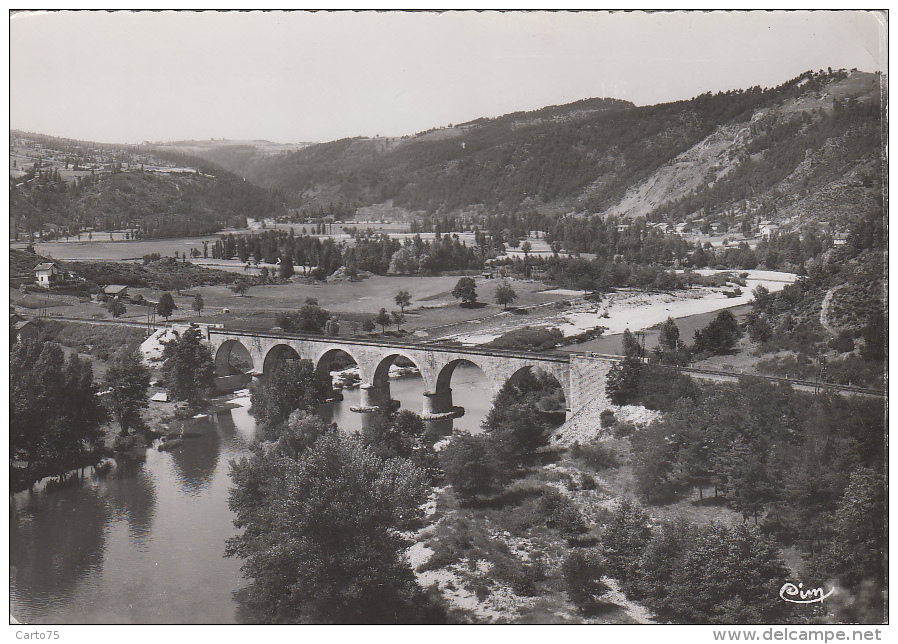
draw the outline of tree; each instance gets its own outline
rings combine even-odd
[[[401,330],[401,326],[404,321],[404,314],[399,311],[394,311],[391,312],[392,319],[397,328],[397,331]]]
[[[505,466],[504,458],[495,437],[489,434],[472,435],[468,433],[456,431],[449,443],[438,452],[439,463],[445,474],[447,480],[461,500],[470,501],[479,496],[491,494],[502,490],[511,479],[509,468]]]
[[[231,475],[234,485],[228,505],[236,515],[235,525],[244,531],[227,541],[226,555],[243,559],[242,569],[251,582],[242,597],[258,619],[267,622],[332,623],[404,623],[430,621],[442,616],[430,606],[403,554],[407,543],[401,534],[418,516],[428,490],[424,473],[403,459],[381,460],[357,438],[334,432],[321,436],[296,459],[258,453],[231,463]]]
[[[385,459],[397,457],[406,458],[412,458],[415,453],[426,449],[424,438],[426,429],[425,423],[421,416],[409,410],[404,409],[394,413],[377,413],[363,429],[362,436],[366,444],[373,449],[378,456]]]
[[[507,305],[513,302],[518,297],[515,291],[507,281],[504,281],[498,285],[495,294],[495,299],[498,304],[502,305],[507,311]]]
[[[688,542],[686,551],[676,572],[676,581],[671,587],[670,606],[677,612],[677,617],[691,623],[733,624],[738,623],[756,624],[782,621],[790,607],[770,589],[778,589],[790,577],[775,546],[744,525],[733,527],[711,525],[698,528]]]
[[[169,292],[164,292],[160,297],[159,301],[158,301],[156,310],[157,314],[165,318],[167,322],[172,313],[178,308],[174,301],[172,294]]]
[[[339,321],[335,316],[332,317],[326,322],[324,331],[325,335],[332,336],[334,337],[339,336],[340,330],[340,326]]]
[[[305,300],[303,305],[298,312],[295,326],[296,330],[300,332],[314,334],[320,334],[325,331],[325,327],[332,316],[329,312],[318,305],[318,301],[314,298],[309,297]]]
[[[885,487],[881,476],[869,469],[862,469],[851,473],[850,481],[843,494],[835,513],[833,538],[820,558],[819,566],[826,577],[837,579],[851,589],[857,589],[865,582],[870,582],[877,588],[883,588],[885,581],[885,538],[886,534]]]
[[[203,342],[201,329],[192,323],[189,329],[175,339],[164,344],[162,373],[165,384],[174,400],[186,401],[195,406],[200,405],[208,392],[214,387],[214,364],[209,346]]]
[[[148,390],[150,382],[150,371],[143,363],[137,352],[123,346],[115,355],[107,370],[102,384],[108,391],[105,401],[113,416],[120,426],[120,435],[127,436],[130,428],[138,429],[142,426],[141,411],[148,407]]]
[[[86,456],[95,453],[102,444],[102,432],[100,428],[107,416],[93,381],[92,364],[73,353],[66,359],[61,346],[55,343],[36,341],[25,341],[14,344],[10,357],[10,462],[23,461],[27,464],[26,477],[33,476],[32,466],[36,463],[51,467],[59,474],[84,465]]]
[[[631,580],[637,573],[639,559],[648,542],[651,533],[648,524],[648,516],[640,506],[627,498],[623,498],[617,505],[605,527],[602,537],[602,543],[610,573],[625,583]]]
[[[627,327],[624,332],[622,340],[624,357],[633,358],[640,358],[644,357],[644,348],[637,338],[635,334],[631,333]]]
[[[505,452],[509,465],[516,465],[548,442],[551,428],[550,424],[539,411],[540,402],[562,396],[557,383],[552,376],[542,372],[535,372],[528,370],[516,378],[507,380],[497,394],[492,406],[483,423],[484,428],[494,436]]]
[[[197,293],[194,298],[192,306],[195,311],[196,311],[198,315],[201,315],[204,307],[204,302],[201,294]]]
[[[267,283],[270,276],[270,272],[267,266],[263,266],[260,273],[260,281],[263,285]]]
[[[532,247],[530,241],[526,241],[521,244],[521,249],[525,256],[525,257],[529,257],[529,253],[531,252]]]
[[[683,366],[688,364],[688,353],[684,344],[680,339],[680,335],[679,330],[674,320],[669,317],[665,322],[661,324],[659,336],[659,344],[654,351],[655,357],[663,364],[668,364],[678,366]]]
[[[696,352],[708,352],[714,354],[721,355],[732,351],[741,335],[737,320],[730,310],[725,309],[720,311],[716,317],[704,329],[696,330],[694,336]]]
[[[108,300],[107,305],[107,309],[114,318],[122,317],[126,311],[126,307],[122,301],[119,298],[115,297]]]
[[[886,354],[886,333],[887,327],[882,309],[877,309],[869,318],[867,323],[862,330],[862,336],[865,342],[861,350],[861,354],[864,359],[874,361],[884,361]]]
[[[287,420],[292,412],[297,409],[312,411],[326,399],[328,385],[317,378],[312,362],[306,358],[297,360],[284,360],[279,363],[263,384],[254,383],[251,389],[251,411],[257,423],[265,428],[273,428]]]
[[[250,286],[249,282],[245,278],[239,277],[235,282],[232,288],[233,291],[241,297],[245,296],[246,292],[249,290]]]
[[[264,431],[263,438],[276,441],[277,450],[279,454],[296,460],[307,449],[311,447],[321,436],[339,431],[336,423],[326,424],[316,413],[303,409],[297,409],[291,413],[286,423],[281,424],[272,429]]]
[[[374,322],[382,327],[382,333],[385,334],[385,327],[391,323],[391,317],[387,312],[385,308],[381,308],[380,311],[375,319]]]
[[[474,278],[469,277],[461,277],[450,294],[457,299],[461,299],[464,304],[470,305],[476,303],[477,297]]]
[[[376,323],[374,319],[370,318],[366,318],[363,323],[363,330],[367,333],[373,332],[376,328]]]
[[[411,297],[409,293],[404,290],[400,290],[396,295],[394,299],[396,303],[400,308],[401,312],[404,314],[405,307],[409,305],[411,301]]]
[[[283,278],[291,278],[294,274],[294,268],[293,264],[292,253],[288,250],[283,253],[281,257],[280,268],[280,276]]]
[[[606,380],[606,394],[611,402],[616,405],[625,405],[633,402],[637,394],[639,386],[639,378],[642,365],[638,359],[631,357],[626,357],[611,367]]]
[[[678,349],[680,340],[679,339],[680,335],[679,330],[674,320],[670,317],[660,326],[659,339],[659,344],[663,350],[670,351],[675,351]]]

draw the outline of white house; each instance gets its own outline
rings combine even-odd
[[[63,277],[62,272],[56,264],[51,262],[39,263],[35,268],[35,280],[41,287],[48,288],[63,281]]]
[[[778,225],[770,221],[762,221],[759,225],[759,233],[762,238],[766,239],[770,239],[779,229]]]

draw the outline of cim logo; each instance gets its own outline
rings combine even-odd
[[[802,582],[797,585],[788,582],[780,588],[779,595],[782,600],[792,603],[807,604],[820,602],[832,595],[836,588],[832,588],[828,593],[824,593],[824,589],[821,587],[804,590]]]

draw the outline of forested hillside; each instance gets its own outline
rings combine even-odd
[[[207,234],[231,226],[245,226],[246,218],[277,216],[284,212],[284,204],[275,192],[262,189],[201,158],[169,150],[149,152],[139,146],[113,146],[11,131],[15,142],[10,155],[17,167],[10,175],[10,216],[11,238],[22,240],[77,234],[91,230],[127,230],[137,238],[148,238]]]
[[[841,225],[839,212],[862,213],[882,188],[883,77],[856,71],[807,72],[775,88],[708,93],[687,101],[640,107],[621,101],[596,99],[438,129],[399,139],[348,139],[310,146],[289,154],[262,157],[241,146],[219,151],[223,165],[261,185],[275,187],[297,197],[303,205],[314,208],[342,203],[364,206],[393,200],[393,205],[425,214],[482,211],[493,214],[536,212],[553,216],[574,213],[603,213],[661,221],[708,215],[726,221],[750,214],[790,220],[823,219]]]

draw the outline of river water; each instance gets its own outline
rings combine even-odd
[[[228,461],[248,453],[256,432],[255,423],[245,406],[192,421],[190,431],[200,435],[169,453],[147,449],[145,461],[119,460],[107,478],[87,477],[82,485],[49,492],[19,493],[10,497],[10,614],[21,622],[36,624],[115,623],[232,623],[238,621],[238,608],[232,593],[245,585],[238,559],[224,557],[225,541],[236,533],[227,503],[230,484]],[[431,423],[429,431],[447,435],[455,428],[477,433],[492,403],[487,380],[476,366],[460,364],[452,375],[453,402],[466,408],[463,418]],[[359,388],[343,389],[344,400],[326,404],[318,411],[325,420],[336,422],[344,431],[359,431],[368,415],[350,411],[359,401]],[[402,408],[422,412],[423,382],[419,375],[391,380],[391,397],[401,402]],[[566,350],[620,354],[622,335],[613,335],[571,347]],[[677,319],[683,340],[690,343],[695,329],[705,327],[717,312]],[[658,331],[647,331],[646,348],[651,349],[657,342]],[[748,307],[738,307],[733,313],[743,316]]]
[[[119,460],[106,479],[88,476],[82,485],[49,492],[19,493],[10,497],[10,614],[23,623],[40,624],[111,623],[231,623],[238,620],[238,608],[231,593],[245,585],[238,559],[224,557],[225,540],[236,533],[227,503],[230,484],[228,461],[248,453],[257,428],[246,408],[239,408],[192,421],[189,431],[198,434],[170,453],[147,449],[145,461]],[[448,435],[453,427],[477,432],[492,402],[485,379],[478,368],[460,365],[452,377],[454,403],[466,407],[465,417],[445,422],[431,429]],[[361,428],[364,415],[349,411],[349,407],[358,403],[359,389],[345,389],[343,402],[331,403],[320,413],[350,432]],[[391,380],[391,395],[406,408],[421,413],[423,386],[420,376]]]

